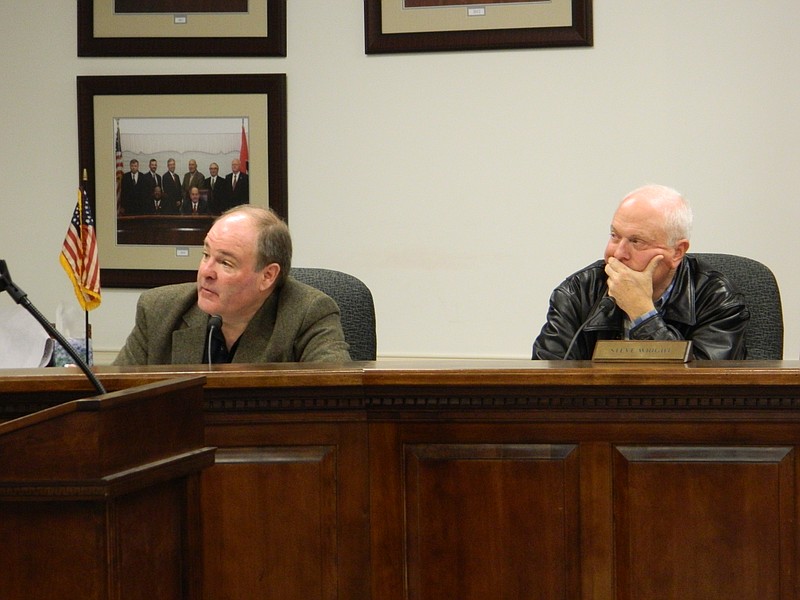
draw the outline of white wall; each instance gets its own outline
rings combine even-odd
[[[286,73],[288,82],[289,210],[298,266],[322,266],[354,273],[371,287],[377,305],[379,355],[526,357],[544,319],[549,292],[565,276],[601,256],[612,211],[625,192],[643,183],[658,182],[679,188],[693,203],[696,219],[693,250],[747,254],[770,265],[781,282],[786,321],[786,358],[800,355],[798,248],[800,103],[800,4],[795,0],[594,0],[594,47],[506,51],[377,55],[364,54],[363,0],[288,0],[288,58],[77,58],[74,2],[0,0],[3,7],[0,172],[3,187],[0,250],[16,282],[42,311],[53,319],[58,302],[77,303],[57,257],[74,204],[78,168],[75,77],[79,75]],[[133,323],[137,291],[104,289],[102,306],[91,313],[96,350],[114,351],[122,344]]]

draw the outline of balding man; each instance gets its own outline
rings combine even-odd
[[[334,300],[320,291],[296,280],[290,274],[292,250],[291,238],[286,224],[272,210],[246,205],[233,208],[216,219],[206,237],[195,283],[176,284],[145,290],[138,301],[135,326],[113,364],[118,365],[295,362],[350,362],[350,357],[342,329],[339,309]]]
[[[182,200],[185,202],[189,200],[190,193],[192,188],[195,187],[202,190],[205,178],[202,172],[197,170],[197,162],[193,159],[188,160],[188,171],[184,174],[182,186]]]
[[[659,185],[648,185],[630,192],[620,203],[613,217],[604,258],[570,276],[552,292],[546,323],[533,344],[533,359],[591,359],[596,340],[617,339],[648,340],[691,340],[694,359],[737,360],[746,358],[744,331],[750,318],[742,295],[736,292],[724,276],[699,260],[687,255],[692,224],[692,211],[686,199],[674,189]]]
[[[249,184],[248,175],[241,170],[241,164],[239,159],[233,159],[231,163],[231,172],[226,177],[228,192],[229,206],[233,207],[240,205],[249,203]]]

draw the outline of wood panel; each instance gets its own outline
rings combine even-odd
[[[363,568],[369,552],[366,521],[367,483],[365,468],[366,432],[364,426],[312,424],[304,426],[287,423],[282,426],[267,424],[219,423],[208,430],[207,441],[219,446],[215,466],[204,472],[202,480],[202,512],[204,543],[204,597],[208,599],[287,600],[366,598],[370,578]]]
[[[795,532],[792,522],[795,502],[794,477],[794,452],[791,447],[621,446],[614,454],[615,546],[618,599],[657,598],[688,600],[704,600],[710,598],[735,598],[739,600],[778,600],[794,598]]]
[[[406,444],[404,449],[407,567],[409,600],[435,600],[443,597],[480,600],[488,598],[521,598],[531,595],[547,598],[576,598],[578,589],[578,453],[575,445],[485,444]]]
[[[111,530],[120,534],[112,538],[109,556],[115,571],[114,584],[110,598],[133,598],[126,582],[140,580],[135,597],[144,600],[159,598],[180,598],[191,597],[190,587],[186,577],[191,575],[185,567],[186,558],[184,545],[189,527],[187,522],[186,505],[187,501],[184,485],[173,482],[151,487],[147,492],[138,492],[119,497],[109,508],[107,518],[115,523]],[[197,553],[188,548],[190,555],[196,560]]]
[[[59,578],[61,597],[100,600],[108,597],[105,573],[105,558],[108,554],[103,539],[105,528],[105,514],[102,506],[67,502],[56,503],[2,502],[0,506],[3,515],[0,519],[0,537],[3,541],[4,551],[0,552],[0,570],[2,574],[2,597],[18,599],[44,599],[53,597],[52,581],[50,577],[42,577],[43,573],[65,575]],[[68,577],[68,573],[81,573],[81,577]]]
[[[237,589],[237,597],[255,600],[276,598],[301,600],[314,598],[329,599],[337,597],[336,573],[336,450],[328,446],[286,448],[274,447],[228,449],[218,450],[216,464],[203,475],[203,514],[204,534],[214,543],[207,545],[204,565],[207,575],[206,598],[229,598],[227,590]]]
[[[541,443],[555,437],[542,428],[520,423],[483,427],[474,423],[370,423],[370,493],[372,556],[372,598],[390,599],[475,598],[581,598],[584,574],[589,572],[583,560],[601,573],[586,577],[587,590],[611,592],[608,573],[611,567],[610,476],[594,467],[610,465],[608,446],[588,444],[580,448],[566,437],[560,443]]]

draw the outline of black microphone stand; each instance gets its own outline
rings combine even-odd
[[[48,334],[56,340],[73,359],[91,382],[99,394],[107,394],[105,389],[86,363],[66,339],[33,305],[28,298],[26,293],[14,284],[8,271],[5,260],[0,260],[0,292],[7,291],[14,301],[25,308],[42,326]]]

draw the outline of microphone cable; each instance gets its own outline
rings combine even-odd
[[[222,320],[221,316],[217,315],[214,315],[209,318],[207,329],[208,333],[207,338],[207,347],[208,365],[210,369],[212,365],[212,341],[214,330],[215,328],[221,330]]]
[[[575,332],[569,344],[562,360],[567,360],[580,334],[594,315],[598,312],[605,314],[610,315],[616,306],[616,302],[612,297],[608,296],[606,290],[606,295],[602,296],[591,308],[587,317]]]

